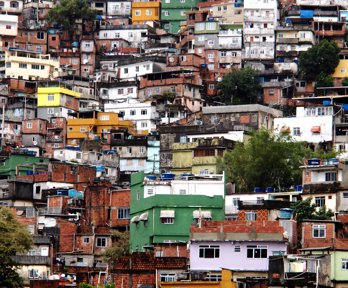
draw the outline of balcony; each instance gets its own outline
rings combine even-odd
[[[270,210],[273,209],[290,208],[291,204],[291,202],[287,201],[269,200],[265,200],[263,199],[261,200],[239,201],[238,202],[238,209],[242,210],[253,209],[266,209]]]
[[[54,130],[63,130],[65,127],[65,123],[62,121],[57,122],[59,121],[55,122],[57,123],[48,123],[47,125],[47,129]]]
[[[51,137],[47,137],[46,140],[47,142],[56,143],[62,143],[64,139],[63,136],[49,136]]]
[[[298,38],[277,38],[276,43],[279,44],[298,44],[299,40]]]
[[[299,53],[298,51],[276,51],[276,57],[297,57]]]
[[[50,258],[47,256],[38,256],[20,255],[16,255],[11,257],[14,262],[21,265],[50,265]]]
[[[244,28],[244,35],[252,34],[259,35],[263,35],[261,36],[268,35],[273,35],[274,33],[274,29],[266,28],[260,28],[254,27],[256,28]]]
[[[334,193],[338,192],[341,187],[340,182],[330,182],[326,183],[321,183],[309,184],[305,184],[303,187],[303,194],[307,194],[326,193]]]

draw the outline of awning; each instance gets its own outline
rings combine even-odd
[[[311,132],[314,133],[320,133],[320,129],[321,131],[320,126],[314,126],[311,128]]]
[[[175,218],[175,210],[161,210],[160,214],[160,218]]]
[[[212,218],[211,213],[211,211],[203,211],[195,210],[193,213],[193,218],[197,219],[201,217],[201,218],[210,219]]]
[[[132,223],[136,223],[140,221],[140,217],[139,216],[135,216],[131,218],[130,222]]]
[[[148,219],[148,212],[144,212],[146,213],[142,213],[139,217],[139,220],[142,221],[147,221]]]

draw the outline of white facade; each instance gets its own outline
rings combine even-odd
[[[145,180],[144,191],[144,198],[151,197],[155,195],[202,195],[211,197],[216,196],[220,196],[225,197],[225,177],[222,173],[222,175],[209,175],[209,176],[218,178],[218,180],[211,180],[207,179],[203,180],[180,180],[164,181],[156,180],[158,181]]]
[[[130,16],[131,14],[131,2],[125,1],[120,2],[112,1],[108,1],[107,4],[107,15],[110,16],[118,15],[119,16]]]
[[[142,28],[137,29],[133,29],[131,28],[136,26],[131,26],[127,27],[129,28],[128,30],[126,25],[119,28],[109,29],[104,29],[99,31],[98,38],[100,40],[110,40],[120,38],[124,39],[132,43],[132,47],[138,47],[139,42],[140,43],[144,43],[148,40],[147,33],[147,29],[145,26]]]
[[[154,63],[151,61],[143,61],[145,62],[141,62],[125,65],[120,66],[117,68],[119,72],[119,79],[125,79],[134,78],[138,76],[142,76],[148,74],[153,73]]]
[[[243,33],[242,29],[232,29],[234,30],[228,29],[230,30],[220,30],[218,36],[218,38],[219,48],[240,49],[242,48],[242,33]]]
[[[129,85],[125,85],[117,87],[109,87],[101,88],[100,91],[100,98],[105,100],[109,100],[113,102],[122,103],[126,102],[129,99],[136,99],[137,97],[137,85],[135,84],[131,84]]]
[[[188,141],[189,142],[194,142],[197,140],[195,139],[199,139],[204,138],[202,139],[211,138],[223,138],[228,140],[240,142],[244,142],[245,138],[245,132],[243,131],[230,131],[226,133],[207,134],[203,134],[187,135]]]
[[[8,15],[2,14],[0,18],[0,35],[3,36],[17,36],[18,32],[18,16],[14,15]]]
[[[23,9],[23,1],[21,0],[2,0],[1,2],[0,9],[2,13],[0,18],[2,19],[3,16],[8,13],[13,14],[18,14],[22,13]]]
[[[225,200],[225,213],[226,215],[233,214],[237,214],[238,212],[238,201],[252,201],[254,202],[268,199],[268,195],[265,191],[261,193],[256,193],[242,194],[238,194],[226,195]]]
[[[333,109],[330,105],[326,107],[314,107],[310,108],[298,107],[296,109],[296,117],[276,118],[274,120],[274,129],[275,133],[289,132],[293,139],[297,141],[305,141],[311,143],[316,143],[333,140]]]
[[[153,106],[151,101],[145,102],[141,102],[134,100],[128,100],[128,101],[121,103],[120,102],[116,103],[106,103],[104,106],[105,112],[115,112],[119,114],[123,114],[123,120],[129,120],[133,121],[136,125],[136,130],[144,130],[151,131],[156,129],[156,124],[155,122],[158,115],[156,111],[156,106]]]
[[[278,3],[276,0],[246,0],[244,3],[244,37],[245,51],[244,55],[245,59],[274,59],[274,45],[275,41],[274,32],[278,22],[279,14],[277,7]]]

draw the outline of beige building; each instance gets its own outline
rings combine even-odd
[[[27,80],[37,80],[44,79],[55,78],[59,77],[60,65],[58,60],[51,59],[51,55],[45,55],[30,51],[17,49],[13,49],[5,52],[5,61],[6,65],[5,70],[5,77],[15,78]]]

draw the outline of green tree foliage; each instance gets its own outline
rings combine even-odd
[[[22,287],[23,285],[22,280],[16,271],[16,265],[10,257],[13,256],[17,253],[23,253],[30,249],[32,242],[32,238],[25,225],[19,223],[13,214],[10,209],[0,206],[0,287],[5,287],[9,288],[16,287]]]
[[[346,78],[343,78],[342,82],[342,86],[348,86],[348,77],[344,77]]]
[[[112,243],[113,243],[112,247],[106,249],[104,256],[109,260],[113,260],[118,258],[129,254],[129,233],[128,231],[122,232],[114,230],[112,234]]]
[[[84,283],[80,283],[79,286],[79,288],[94,288],[96,287],[90,284]]]
[[[324,73],[320,73],[317,80],[316,84],[316,88],[321,87],[330,87],[334,86],[333,77],[329,75],[325,75]]]
[[[294,218],[300,223],[307,219],[308,220],[331,220],[334,215],[333,211],[330,209],[327,210],[325,206],[321,207],[317,210],[315,204],[312,203],[312,198],[306,198],[305,200],[296,202],[292,204],[291,208],[293,209]]]
[[[224,76],[218,87],[222,93],[221,98],[221,102],[228,104],[238,105],[239,104],[250,104],[259,102],[258,100],[259,92],[261,88],[259,84],[258,76],[258,72],[249,67],[240,70],[234,69],[229,73]]]
[[[76,29],[76,25],[77,20],[82,20],[82,22],[89,22],[95,20],[96,15],[98,11],[90,9],[87,0],[61,0],[56,6],[49,11],[48,20],[51,23],[55,22],[63,26],[63,29],[68,31],[72,41],[72,37]]]
[[[275,187],[280,190],[287,189],[291,186],[301,183],[301,179],[302,173],[299,167],[303,162],[303,160],[309,156],[311,152],[304,143],[294,142],[286,135],[275,135],[266,130],[260,130],[251,136],[247,143],[238,143],[232,151],[226,153],[224,157],[219,163],[219,170],[225,171],[227,177],[227,181],[235,182],[239,191],[250,191],[255,187]]]
[[[330,42],[324,39],[321,43],[312,47],[306,51],[301,53],[299,60],[299,64],[300,72],[302,72],[304,79],[313,81],[318,80],[318,76],[321,74],[325,75],[329,75],[333,73],[339,62],[339,49],[335,42]]]

